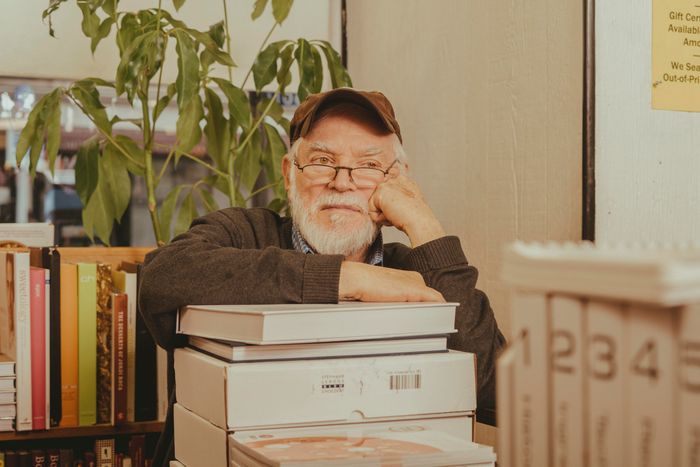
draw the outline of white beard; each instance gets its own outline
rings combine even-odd
[[[348,257],[370,246],[374,241],[380,228],[371,219],[368,214],[367,201],[353,194],[330,193],[322,195],[309,206],[305,206],[297,190],[295,174],[290,175],[290,186],[288,194],[292,217],[304,240],[319,254],[336,254]],[[347,226],[354,221],[345,215],[338,213],[330,215],[332,226],[328,227],[320,224],[316,218],[322,206],[328,204],[348,204],[357,206],[361,209],[361,213],[366,219],[359,228],[348,231]]]

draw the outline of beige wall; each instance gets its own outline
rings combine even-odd
[[[510,240],[580,239],[581,224],[582,28],[582,2],[578,0],[492,0],[488,1],[352,0],[348,2],[348,36],[349,68],[356,87],[384,91],[395,105],[412,171],[448,232],[459,236],[469,259],[481,272],[478,286],[488,293],[502,330],[508,336],[510,327],[505,291],[499,279],[501,248]]]

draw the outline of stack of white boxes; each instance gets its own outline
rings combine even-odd
[[[229,363],[191,348],[175,350],[176,400],[174,411],[175,437],[175,455],[180,464],[189,467],[203,467],[237,465],[232,454],[233,433],[243,433],[264,430],[342,425],[347,427],[385,424],[412,420],[429,429],[445,432],[464,440],[473,440],[473,429],[476,406],[476,362],[473,354],[454,351],[405,355],[391,355],[366,357]],[[489,461],[478,465],[492,466],[495,455]]]

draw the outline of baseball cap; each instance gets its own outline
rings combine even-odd
[[[374,112],[389,132],[396,134],[402,143],[400,127],[395,117],[394,110],[390,102],[381,92],[373,91],[364,91],[343,87],[320,93],[309,95],[297,108],[290,123],[290,144],[294,144],[297,139],[305,136],[309,133],[316,118],[324,110],[341,103],[352,103]]]

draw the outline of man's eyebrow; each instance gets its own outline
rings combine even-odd
[[[314,151],[320,151],[335,154],[335,152],[326,144],[322,142],[311,142],[308,149]]]
[[[364,151],[363,156],[363,157],[372,156],[378,155],[383,153],[384,152],[381,148],[377,147],[369,147]]]

